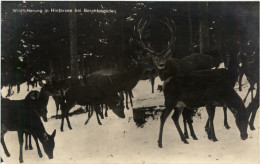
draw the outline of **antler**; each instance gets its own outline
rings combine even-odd
[[[137,26],[136,30],[138,34],[138,40],[139,44],[141,47],[142,48],[145,50],[147,50],[149,53],[153,54],[157,54],[157,53],[149,48],[143,43],[142,38],[142,34],[145,27],[147,23],[147,19],[143,24],[141,28],[140,25],[142,24],[142,20],[141,18]]]
[[[171,38],[169,43],[168,41],[168,45],[167,48],[163,50],[163,51],[159,53],[159,55],[163,55],[171,49],[171,47],[174,43],[176,39],[174,36],[174,35],[176,31],[176,27],[174,21],[172,19],[168,19],[166,16],[165,19],[167,21],[160,21],[167,26],[171,34]],[[172,26],[173,24],[173,28]]]
[[[140,47],[147,51],[151,54],[157,56],[163,56],[168,54],[170,54],[165,52],[168,52],[171,48],[171,47],[174,43],[176,39],[174,36],[174,35],[176,31],[176,27],[174,21],[171,19],[167,19],[169,18],[165,17],[165,21],[161,21],[161,23],[165,24],[168,28],[171,34],[171,38],[168,44],[167,48],[166,48],[160,52],[156,52],[150,48],[145,45],[142,40],[142,37],[143,31],[146,25],[150,23],[147,23],[147,20],[142,23],[142,19],[141,18],[138,24],[136,29],[133,30],[137,31],[138,36],[138,40]]]

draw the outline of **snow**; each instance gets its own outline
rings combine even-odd
[[[43,154],[43,158],[38,157],[34,140],[32,140],[33,150],[23,150],[24,164],[60,164],[64,163],[69,164],[102,164],[100,163],[119,164],[153,164],[157,163],[164,164],[176,163],[180,164],[195,163],[236,163],[251,164],[259,162],[259,111],[254,124],[257,130],[251,131],[248,127],[248,133],[249,137],[246,141],[241,140],[239,131],[235,124],[234,118],[231,112],[228,110],[228,122],[232,129],[226,130],[223,123],[224,117],[222,108],[217,108],[214,121],[216,136],[219,141],[215,142],[208,140],[204,127],[207,119],[207,114],[205,108],[201,108],[201,118],[195,116],[193,124],[195,132],[199,140],[188,139],[189,144],[184,144],[181,140],[172,119],[169,117],[166,122],[164,127],[163,142],[163,148],[158,148],[157,143],[160,120],[158,114],[154,120],[150,117],[145,124],[143,128],[137,127],[133,119],[132,109],[125,109],[126,119],[120,119],[109,110],[108,115],[105,119],[101,119],[102,125],[98,125],[95,114],[91,119],[87,125],[83,125],[87,118],[87,114],[83,114],[70,117],[71,124],[73,129],[69,130],[65,120],[64,132],[60,132],[61,119],[50,119],[44,125],[47,131],[50,135],[56,128],[55,146],[53,159],[48,159],[40,143]],[[157,85],[162,82],[156,77],[155,86],[155,93],[151,94],[151,87],[149,81],[140,81],[133,90],[134,98],[134,107],[162,105],[164,101],[163,94],[157,91]],[[6,164],[10,164],[19,163],[19,150],[18,137],[16,132],[7,132],[5,136],[5,141],[8,149],[11,155],[8,159],[5,154],[1,148],[2,157]],[[14,87],[15,94],[9,99],[23,99],[27,93],[27,87],[24,83],[21,87],[21,93],[17,94]],[[55,103],[51,97],[48,104],[48,118],[56,114]],[[249,85],[244,77],[242,93],[238,91],[238,84],[235,88],[239,95],[244,98]],[[4,98],[8,90],[7,89],[3,87],[2,94]],[[249,96],[246,103],[246,107],[250,101],[251,97]],[[179,121],[183,129],[182,116]],[[75,109],[80,106],[76,106]]]

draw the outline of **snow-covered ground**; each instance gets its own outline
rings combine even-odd
[[[132,109],[125,110],[126,115],[126,119],[120,119],[109,110],[107,118],[101,120],[103,125],[98,125],[95,115],[91,118],[90,122],[86,125],[83,124],[87,118],[87,114],[76,115],[70,118],[73,130],[69,130],[65,120],[64,132],[60,132],[60,127],[61,119],[50,119],[44,125],[50,135],[54,129],[57,129],[55,140],[54,158],[50,160],[44,152],[40,143],[43,154],[43,158],[38,157],[34,140],[32,140],[33,150],[24,151],[24,164],[75,164],[118,163],[123,164],[127,163],[150,164],[169,164],[176,163],[180,164],[197,163],[235,163],[247,164],[259,163],[259,113],[258,111],[255,123],[256,130],[252,131],[248,128],[249,137],[246,141],[241,140],[239,131],[236,126],[232,113],[228,110],[228,122],[232,129],[226,130],[223,121],[223,109],[217,108],[214,122],[216,135],[219,141],[215,142],[208,140],[204,127],[207,119],[207,114],[205,109],[201,107],[201,118],[194,117],[194,126],[195,132],[199,140],[195,140],[189,139],[189,144],[184,144],[181,140],[173,122],[169,116],[164,126],[163,143],[163,148],[158,148],[157,143],[160,120],[158,115],[155,119],[149,118],[143,128],[137,127],[133,119]],[[133,91],[134,97],[134,107],[139,107],[151,105],[163,105],[163,94],[156,91],[152,95],[149,81],[140,81]],[[5,139],[7,147],[11,155],[8,159],[5,154],[1,148],[2,157],[6,164],[12,164],[19,163],[19,150],[18,137],[16,132],[7,132]],[[25,83],[21,87],[21,94],[16,94],[16,88],[13,89],[15,93],[10,99],[23,99],[27,93]],[[56,114],[56,110],[54,102],[51,97],[48,104],[48,118]],[[238,84],[235,89],[243,99],[249,86],[247,81],[243,80],[243,92],[238,92]],[[155,91],[160,80],[156,77]],[[7,90],[5,87],[2,91],[2,95],[5,96]],[[246,103],[246,107],[251,99],[250,95]],[[180,118],[181,127],[183,127],[182,118]],[[78,106],[73,109],[77,109]]]

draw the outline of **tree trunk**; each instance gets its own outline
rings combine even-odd
[[[216,12],[219,12],[217,13],[216,22],[215,36],[216,38],[216,44],[218,51],[219,58],[221,61],[225,61],[223,59],[224,53],[223,49],[222,32],[222,4],[220,3],[218,3],[215,9]]]
[[[70,48],[71,66],[71,77],[77,77],[78,75],[78,60],[77,43],[77,26],[76,15],[74,11],[75,7],[76,9],[76,2],[69,2],[70,9],[74,10],[73,11],[74,12],[69,13],[69,20],[70,38]]]
[[[193,38],[192,29],[192,23],[191,14],[191,10],[190,5],[191,5],[189,1],[188,4],[188,8],[189,20],[189,24],[190,38],[190,52],[191,54],[195,51],[193,49],[193,45],[192,36]]]
[[[202,53],[207,50],[209,49],[209,34],[208,17],[208,3],[206,2],[200,2],[200,53]]]

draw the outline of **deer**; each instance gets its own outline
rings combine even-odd
[[[42,105],[44,106],[39,108],[35,108],[33,109],[37,111],[35,111],[38,115],[39,116],[43,118],[44,122],[47,122],[47,103],[46,105]],[[31,91],[26,95],[25,100],[31,101],[35,101],[34,100],[39,98],[40,92],[38,91]],[[25,150],[32,150],[33,148],[31,144],[31,135],[27,133],[25,133]],[[37,147],[37,149],[39,153],[38,153],[41,158],[42,156],[42,155],[41,151],[39,147]],[[36,144],[37,146],[38,144],[38,140],[35,140]],[[28,144],[28,137],[29,139],[29,147]]]
[[[248,123],[248,113],[241,98],[239,96],[235,91],[232,86],[230,86],[226,79],[221,76],[209,73],[214,70],[208,70],[208,73],[202,74],[196,74],[171,76],[164,84],[164,88],[165,104],[166,108],[162,111],[159,134],[158,145],[162,149],[162,140],[163,128],[165,121],[174,108],[174,112],[172,118],[174,122],[182,141],[187,144],[189,143],[184,136],[178,122],[179,117],[183,111],[184,107],[191,110],[200,107],[206,106],[207,111],[209,118],[209,124],[208,137],[210,140],[217,141],[214,130],[214,126],[213,122],[215,111],[215,106],[227,106],[235,116],[236,124],[240,132],[241,139],[244,140],[248,137],[247,131]],[[194,86],[198,86],[195,89]]]
[[[65,79],[61,80],[56,80],[52,77],[54,76],[52,72],[51,71],[51,75],[49,79],[48,80],[54,88],[60,92],[60,94],[53,96],[52,97],[55,103],[56,109],[56,120],[58,117],[58,113],[61,107],[62,99],[64,97],[65,93],[70,87],[75,86],[84,86],[85,84],[84,79],[72,78]]]
[[[92,73],[91,75],[101,75],[106,76],[110,78],[114,84],[114,89],[115,87],[116,92],[124,92],[126,96],[126,108],[129,109],[128,102],[128,97],[130,98],[130,102],[132,107],[133,107],[132,98],[134,97],[132,93],[132,89],[136,86],[139,81],[140,80],[147,79],[150,71],[150,66],[146,62],[145,63],[143,58],[141,58],[137,61],[133,59],[131,63],[134,63],[127,68],[121,68],[123,69],[118,68],[114,68],[99,70]],[[119,94],[123,97],[123,93]]]
[[[161,22],[164,23],[168,28],[172,36],[167,47],[162,51],[161,52],[157,52],[151,49],[151,47],[145,45],[142,40],[142,34],[145,27],[148,23],[146,22],[148,21],[142,22],[142,18],[139,22],[135,31],[136,31],[137,37],[137,41],[140,48],[153,58],[153,62],[161,80],[164,81],[169,77],[175,75],[190,74],[195,71],[202,70],[207,70],[211,69],[216,66],[213,61],[214,61],[212,56],[207,55],[198,53],[194,53],[188,56],[179,59],[175,58],[171,58],[171,47],[174,43],[175,39],[174,36],[175,30],[176,30],[174,21],[167,18],[165,18],[165,20]],[[197,138],[192,127],[192,119],[193,112],[187,112],[189,111],[183,113],[186,115],[183,115],[184,119],[185,137],[188,138],[186,127],[186,121],[189,125],[190,129],[193,139],[197,140]],[[227,110],[224,106],[223,110],[224,112],[224,126],[228,129],[230,128],[227,122]]]
[[[65,94],[64,101],[62,101],[62,105],[61,109],[62,113],[62,120],[60,130],[63,131],[64,118],[66,118],[69,129],[72,129],[69,119],[68,114],[71,108],[77,104],[80,105],[84,106],[89,105],[94,105],[92,106],[104,104],[108,105],[117,116],[121,118],[125,118],[124,110],[124,106],[121,99],[114,88],[115,85],[112,80],[108,77],[103,75],[96,75],[92,74],[86,78],[86,81],[85,86],[78,86],[69,88],[67,92]]]
[[[46,131],[38,113],[37,110],[42,109],[41,106],[47,101],[48,97],[53,94],[57,94],[51,86],[44,85],[41,90],[39,97],[33,101],[28,99],[18,100],[2,100],[1,113],[1,142],[5,153],[7,157],[10,157],[10,153],[8,151],[4,140],[4,136],[7,131],[18,131],[18,138],[20,147],[19,160],[21,164],[23,161],[23,153],[22,149],[23,145],[23,133],[27,133],[31,134],[34,138],[36,142],[38,149],[37,139],[39,139],[43,146],[45,152],[50,159],[54,158],[53,157],[53,152],[55,145],[54,138],[56,133],[55,129],[50,136]],[[41,152],[38,151],[39,156],[42,156]]]
[[[245,75],[250,85],[250,87],[243,101],[244,102],[245,102],[250,92],[251,92],[251,101],[249,105],[248,106],[248,110],[250,111],[249,115],[251,115],[250,119],[249,124],[251,130],[255,130],[254,123],[255,116],[257,111],[259,107],[259,64],[259,55],[255,53],[257,53],[257,48],[252,54],[242,53],[241,56],[241,63],[242,61],[241,71],[239,77],[239,88],[240,92],[242,90],[241,86],[243,75]],[[253,93],[253,92],[255,84],[256,84],[256,94],[254,98]]]

